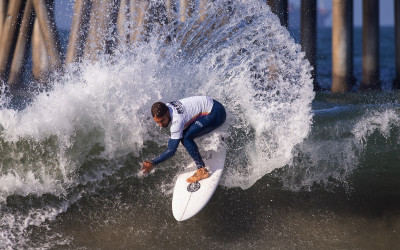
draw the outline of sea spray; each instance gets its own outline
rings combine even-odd
[[[313,126],[309,136],[303,142],[298,144],[293,151],[293,161],[282,170],[273,174],[280,177],[285,188],[295,191],[308,190],[318,186],[331,191],[343,186],[350,194],[352,190],[351,177],[357,169],[362,169],[371,164],[370,168],[374,171],[382,171],[386,168],[393,168],[390,158],[381,154],[396,155],[397,147],[400,140],[399,129],[399,120],[400,110],[397,104],[388,102],[384,104],[355,105],[350,109],[342,105],[338,105],[330,109],[318,110],[315,113]],[[376,158],[382,158],[377,165],[368,162],[372,154]]]
[[[225,174],[221,184],[227,187],[249,188],[264,175],[291,162],[293,158],[292,149],[304,140],[309,133],[312,119],[311,102],[314,96],[312,89],[311,68],[300,49],[264,1],[216,1],[209,4],[207,10],[208,19],[202,24],[198,22],[200,13],[195,12],[185,23],[177,22],[162,27],[157,24],[134,45],[120,46],[114,55],[100,55],[97,62],[87,61],[69,66],[63,75],[55,77],[46,91],[38,93],[25,109],[20,110],[4,107],[0,111],[0,153],[2,157],[0,164],[1,196],[1,243],[9,247],[29,247],[29,241],[24,235],[29,225],[39,226],[43,221],[52,220],[65,211],[84,194],[96,193],[97,188],[106,188],[109,177],[126,167],[139,169],[140,162],[161,152],[168,138],[168,131],[159,132],[151,118],[149,110],[153,102],[162,100],[166,102],[193,95],[208,95],[224,104],[228,112],[227,123],[217,132],[226,138],[228,157]],[[167,169],[177,168],[183,162],[175,159],[160,166]],[[181,148],[177,156],[185,162],[190,159]],[[214,142],[212,135],[203,139],[211,143],[201,144],[202,150]]]

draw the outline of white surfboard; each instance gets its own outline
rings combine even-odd
[[[203,155],[203,160],[211,174],[210,177],[191,184],[186,182],[186,179],[193,175],[196,172],[197,168],[194,162],[187,166],[179,174],[174,189],[172,203],[172,209],[174,217],[178,221],[182,221],[190,218],[197,214],[208,202],[214,193],[217,187],[222,174],[226,157],[226,147],[222,146],[216,151],[208,151]]]

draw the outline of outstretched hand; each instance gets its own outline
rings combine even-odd
[[[151,161],[147,160],[148,161],[144,161],[143,164],[143,165],[140,171],[144,174],[148,174],[152,169],[153,167],[153,163],[152,165]]]

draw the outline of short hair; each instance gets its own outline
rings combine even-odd
[[[153,117],[161,117],[167,114],[168,110],[168,108],[166,104],[162,102],[157,102],[153,104],[151,108],[151,113]]]

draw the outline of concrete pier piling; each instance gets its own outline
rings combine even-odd
[[[32,43],[32,74],[34,79],[40,82],[43,81],[50,71],[49,70],[50,61],[47,49],[46,48],[43,35],[42,34],[41,27],[38,18],[35,18],[33,30]]]
[[[23,72],[23,68],[27,60],[28,52],[30,45],[29,41],[31,40],[33,26],[34,20],[34,16],[32,0],[27,0],[25,6],[23,14],[23,18],[21,24],[18,36],[17,43],[15,48],[8,80],[8,84],[13,85],[18,84],[21,80],[20,76]]]
[[[165,0],[165,4],[166,12],[168,23],[172,22],[172,21],[177,19],[176,10],[175,12],[176,6],[176,1],[174,0]]]
[[[15,46],[18,34],[18,30],[21,18],[21,13],[24,6],[25,0],[14,0],[13,3],[8,5],[6,17],[3,24],[2,34],[0,38],[0,79],[7,80],[9,70],[11,62],[11,57],[13,53]]]
[[[131,27],[130,23],[128,22],[130,14],[130,0],[121,0],[120,2],[120,6],[117,20],[118,38],[118,43],[119,45],[126,44],[124,45],[129,44],[129,31]]]
[[[194,8],[195,1],[193,0],[180,0],[179,11],[179,19],[181,22],[185,22],[187,18],[191,16],[192,12],[194,11],[193,6]]]
[[[145,1],[135,0],[131,0],[130,11],[130,21],[131,25],[130,36],[130,41],[133,43],[139,41],[143,34],[147,32],[147,26],[148,19],[145,14],[149,11],[149,2]]]
[[[335,93],[340,92],[348,92],[354,82],[353,71],[353,2],[346,0],[333,0],[332,3],[333,16],[332,29],[332,83],[331,92]]]
[[[92,10],[90,17],[89,27],[90,27],[86,43],[84,54],[84,58],[92,60],[96,60],[99,53],[111,54],[112,49],[116,46],[114,38],[116,34],[116,27],[118,15],[120,0],[96,0],[98,1],[93,1]]]
[[[305,54],[310,63],[313,68],[312,73],[314,89],[315,91],[320,89],[319,85],[317,82],[316,77],[317,67],[316,63],[317,45],[316,43],[317,39],[317,18],[316,20],[317,0],[301,0],[301,12],[300,43]]]
[[[363,0],[363,26],[362,31],[363,35],[362,64],[362,81],[359,88],[361,91],[370,90],[378,90],[381,88],[380,84],[379,73],[380,73],[379,66],[379,0]]]
[[[57,70],[61,69],[62,63],[62,56],[61,47],[58,35],[58,32],[55,26],[54,11],[49,11],[54,9],[54,0],[50,1],[40,0],[33,0],[33,5],[36,16],[39,22],[44,40],[50,59],[50,68],[53,70]]]
[[[7,2],[9,1],[5,0],[0,0],[0,38],[2,34],[3,24],[6,16],[7,10]]]
[[[200,21],[204,22],[206,20],[207,16],[207,10],[206,12],[207,5],[209,0],[200,0],[199,3],[200,20]]]
[[[66,64],[80,61],[83,55],[84,51],[85,43],[89,29],[89,23],[92,5],[92,0],[76,0],[74,7],[74,14],[71,28],[70,35],[66,57]]]

